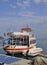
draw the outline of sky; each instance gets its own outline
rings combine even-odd
[[[47,0],[0,0],[0,36],[3,35],[4,32],[13,31],[20,31],[20,28],[25,27],[26,27],[28,23],[28,26],[32,28],[34,33],[37,38],[47,38]]]

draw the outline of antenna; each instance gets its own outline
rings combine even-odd
[[[31,27],[31,24],[26,24],[27,29],[28,28]]]

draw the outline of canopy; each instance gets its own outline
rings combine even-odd
[[[33,29],[29,28],[21,28],[21,30],[31,31]]]

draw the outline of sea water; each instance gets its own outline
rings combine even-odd
[[[41,39],[37,40],[37,47],[39,47],[43,49],[43,53],[42,51],[43,54],[47,54],[47,39]]]

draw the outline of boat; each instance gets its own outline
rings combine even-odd
[[[29,53],[30,54],[33,55],[33,52],[36,52],[36,51],[34,51],[34,49],[36,50],[37,48],[36,48],[36,45],[37,43],[36,43],[36,38],[35,38],[35,35],[33,34],[33,32],[32,32],[32,28],[29,28],[29,27],[28,28],[21,28],[21,31],[20,32],[6,32],[4,34],[5,37],[4,38],[5,38],[3,45],[5,46],[3,48],[7,53],[10,53],[10,54],[21,53],[24,55]],[[39,54],[42,50],[39,50],[39,53],[36,53],[35,55]],[[41,48],[40,48],[41,49]],[[37,51],[38,51],[38,50]],[[29,51],[29,52],[28,51]],[[28,52],[28,53],[27,52]],[[31,53],[30,53],[31,52]]]
[[[26,55],[31,56],[35,56],[40,55],[43,50],[42,48],[32,48],[34,49],[30,49],[28,52],[28,55],[25,50],[24,52],[23,50],[23,55],[26,56]]]

